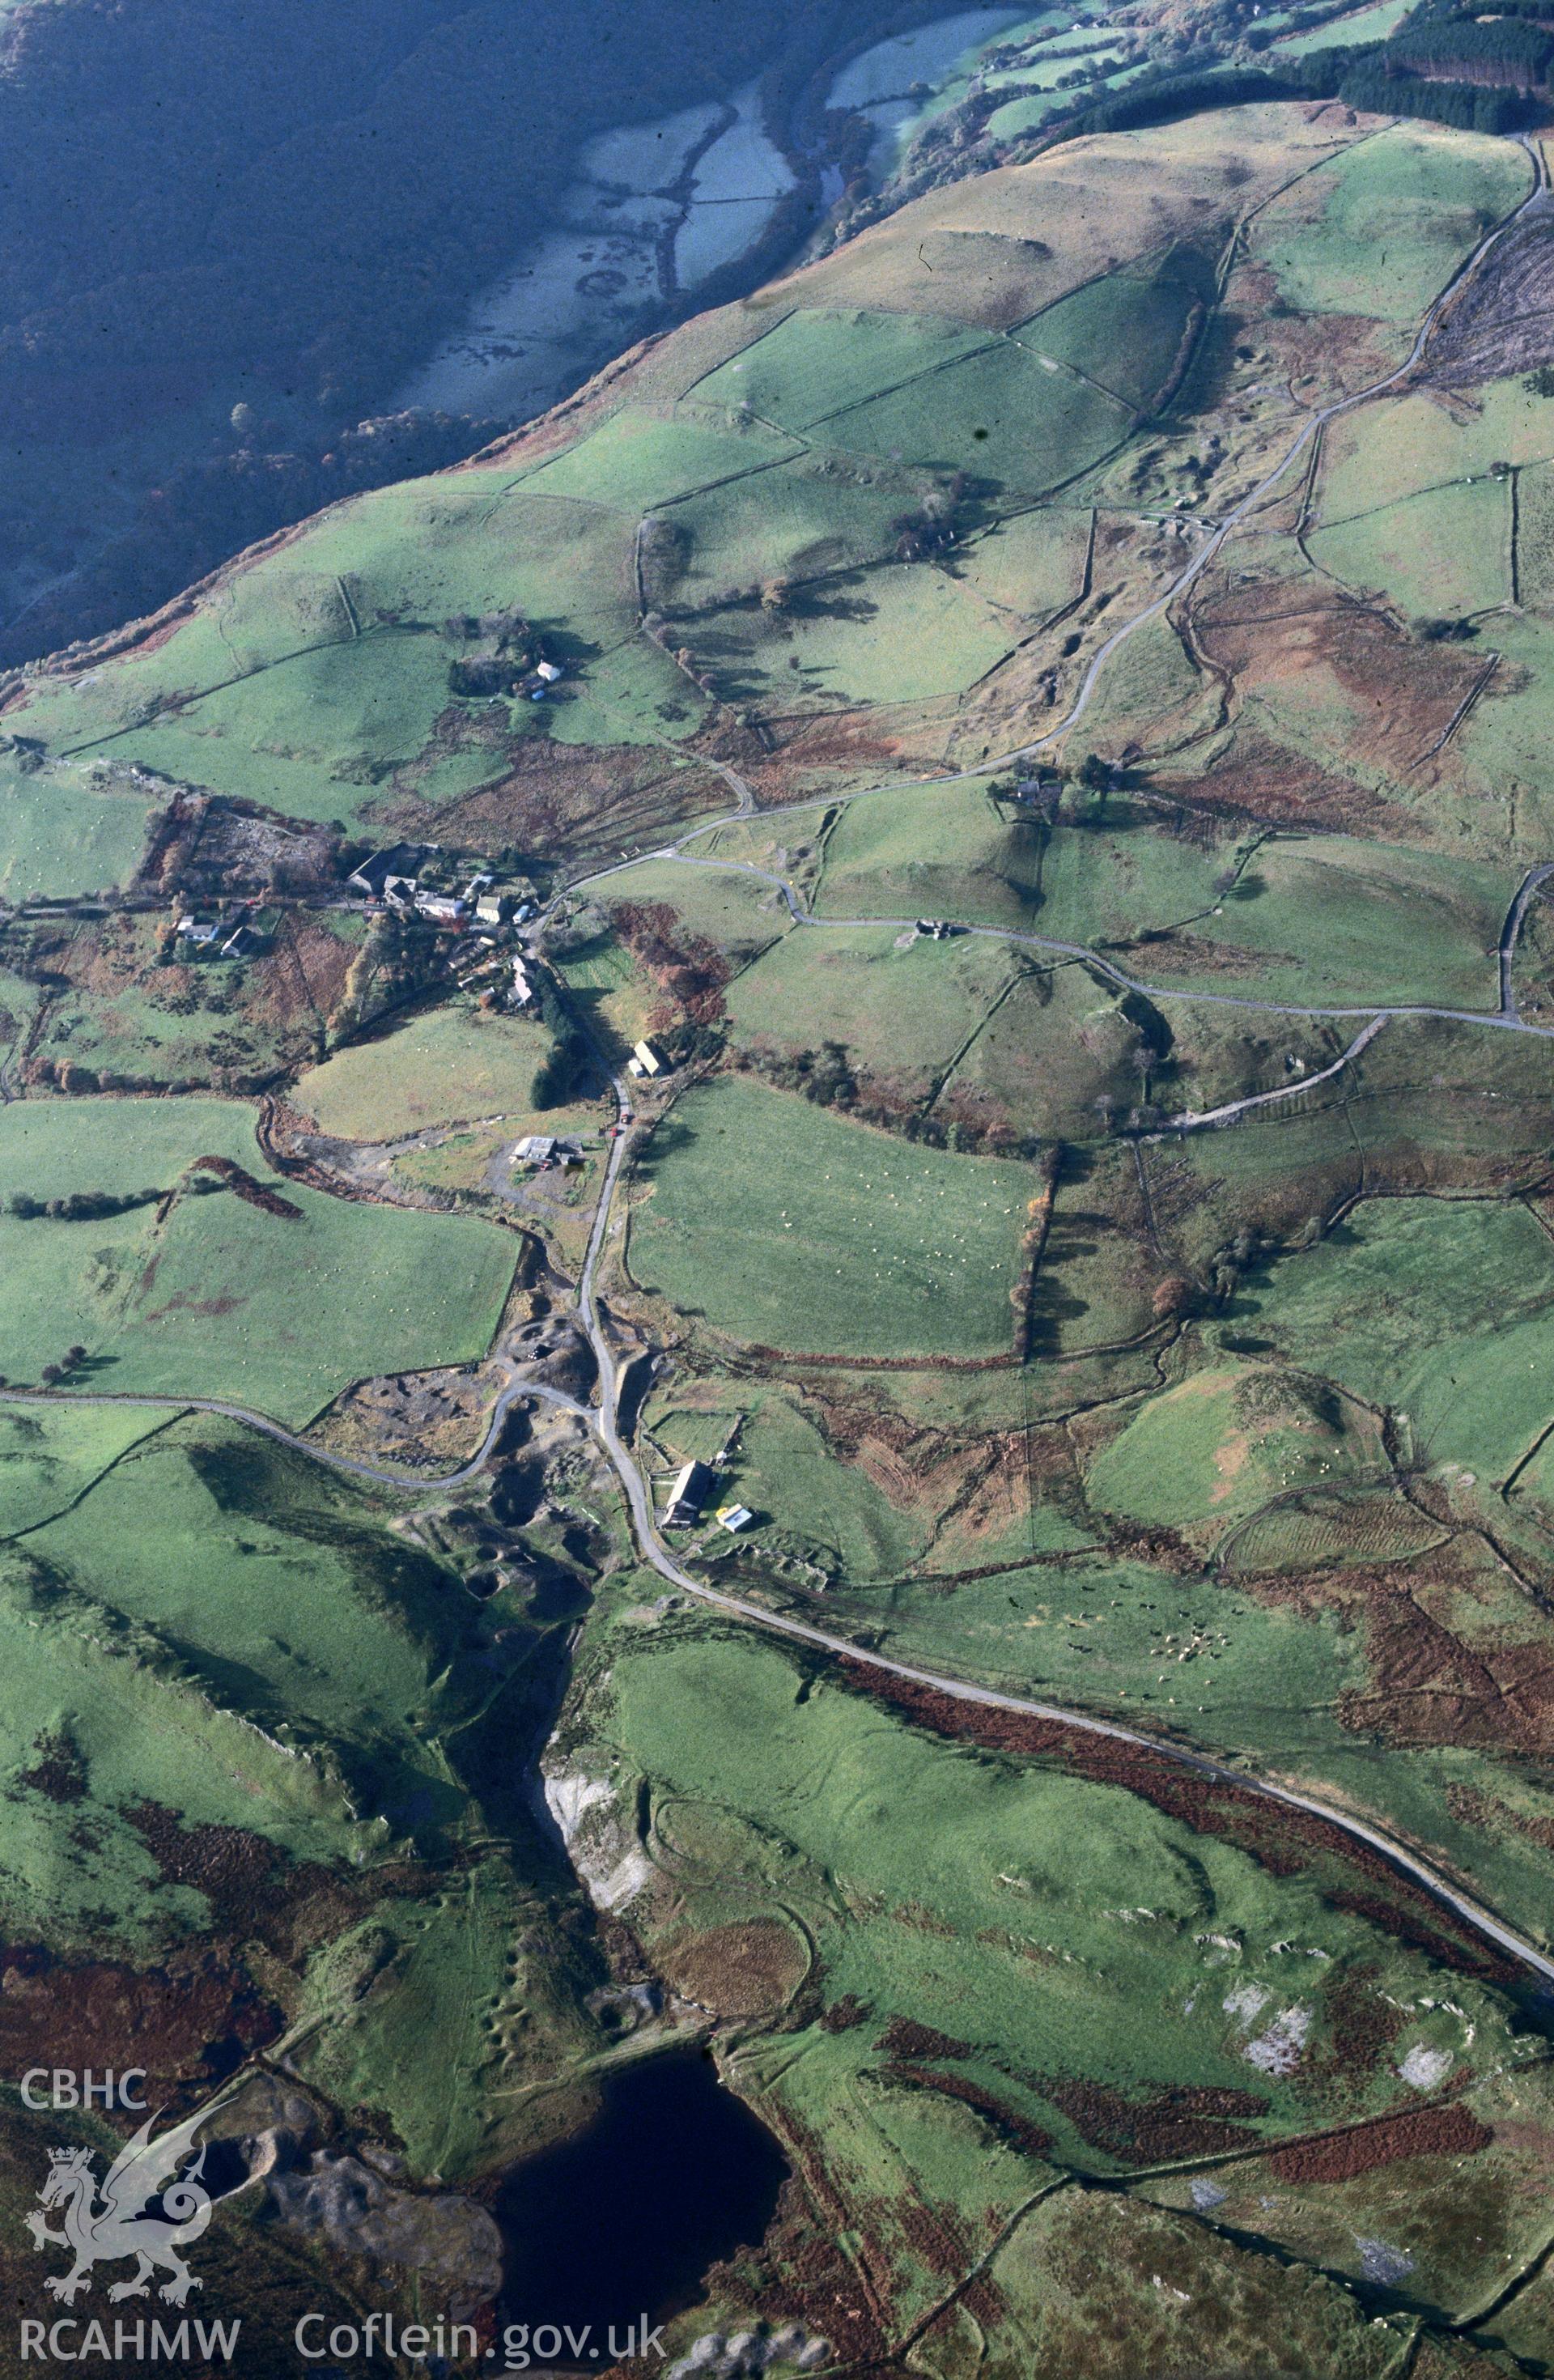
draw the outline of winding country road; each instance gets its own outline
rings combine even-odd
[[[1504,1009],[1465,1010],[1421,1002],[1379,1002],[1341,1005],[1304,1005],[1155,983],[1131,975],[1098,949],[1002,927],[956,923],[955,936],[985,938],[1086,963],[1123,988],[1160,1002],[1187,1002],[1254,1013],[1320,1020],[1435,1019],[1518,1032],[1536,1038],[1554,1039],[1554,1027],[1532,1025]],[[913,917],[885,915],[817,915],[804,905],[790,880],[747,861],[702,858],[687,854],[678,845],[666,845],[583,879],[570,890],[585,888],[649,860],[750,876],[773,887],[781,895],[795,926],[820,929],[844,929],[862,926],[906,929],[916,925]],[[1554,872],[1554,862],[1545,869],[1530,871],[1531,877]]]
[[[679,1592],[731,1618],[882,1674],[936,1691],[958,1702],[1032,1718],[1151,1753],[1215,1782],[1254,1792],[1283,1807],[1318,1818],[1377,1852],[1478,1934],[1553,1986],[1554,1959],[1455,1886],[1433,1865],[1368,1821],[1290,1786],[1281,1785],[1167,1740],[1062,1706],[988,1688],[892,1658],[703,1583],[675,1561],[660,1535],[650,1488],[616,1426],[619,1367],[599,1317],[595,1284],[630,1135],[624,1129],[613,1142],[577,1290],[578,1312],[599,1366],[600,1403],[593,1407],[545,1383],[511,1380],[497,1398],[480,1450],[456,1470],[438,1475],[412,1475],[335,1453],[229,1400],[0,1389],[0,1402],[22,1404],[91,1403],[175,1412],[192,1410],[215,1415],[246,1426],[346,1475],[413,1493],[451,1490],[472,1481],[489,1463],[509,1410],[525,1400],[537,1400],[580,1419],[598,1439],[621,1481],[640,1556]],[[623,1113],[628,1112],[629,1092],[612,1076]]]
[[[998,1691],[889,1658],[839,1635],[702,1583],[677,1563],[661,1537],[649,1485],[617,1426],[619,1367],[598,1309],[597,1279],[612,1226],[617,1187],[632,1138],[629,1088],[605,1062],[623,1121],[611,1145],[577,1292],[577,1315],[598,1365],[599,1403],[592,1406],[546,1384],[510,1378],[494,1402],[480,1450],[453,1472],[419,1475],[334,1453],[253,1410],[223,1399],[0,1389],[0,1403],[42,1405],[67,1402],[212,1414],[247,1427],[347,1476],[414,1494],[449,1491],[470,1482],[488,1465],[512,1407],[533,1399],[576,1416],[595,1435],[622,1484],[640,1556],[680,1593],[731,1619],[968,1705],[1025,1716],[1145,1751],[1205,1778],[1319,1820],[1378,1853],[1480,1936],[1548,1984],[1554,1985],[1554,1960],[1379,1827],[1317,1797],[1132,1728],[1062,1706]],[[1364,1029],[1331,1067],[1302,1083],[1176,1122],[1180,1129],[1208,1125],[1330,1077],[1360,1053],[1388,1019],[1421,1016],[1554,1038],[1554,1027],[1527,1025],[1517,1014],[1511,981],[1512,958],[1527,905],[1554,862],[1529,870],[1510,908],[1499,947],[1499,1006],[1495,1011],[1465,1011],[1418,1003],[1305,1007],[1148,984],[1088,947],[977,925],[960,930],[1087,963],[1121,986],[1158,1001],[1190,1000],[1252,1012],[1322,1019],[1366,1019]],[[1369,387],[1311,414],[1281,461],[1221,519],[1166,591],[1111,633],[1092,658],[1062,721],[1038,739],[953,775],[912,783],[949,784],[977,779],[1050,747],[1082,717],[1106,663],[1125,638],[1159,614],[1201,575],[1232,532],[1269,498],[1325,423],[1397,386],[1417,365],[1446,303],[1486,255],[1530,209],[1548,205],[1543,163],[1531,143],[1524,142],[1536,167],[1536,185],[1526,200],[1476,248],[1427,311],[1406,361]],[[676,843],[596,871],[565,888],[576,892],[653,858],[753,875],[778,889],[795,926],[912,925],[910,918],[818,918],[801,905],[795,888],[781,877],[746,864],[697,858]],[[741,808],[696,828],[682,843],[753,814],[749,790],[725,771]],[[826,797],[831,805],[904,790],[897,783]]]
[[[214,1414],[247,1426],[343,1474],[410,1492],[446,1491],[471,1481],[488,1463],[504,1416],[516,1402],[535,1398],[581,1420],[598,1439],[622,1482],[641,1556],[679,1592],[729,1617],[897,1680],[927,1687],[962,1703],[1028,1717],[1151,1753],[1214,1782],[1254,1792],[1283,1807],[1318,1818],[1377,1852],[1486,1939],[1554,1986],[1554,1960],[1383,1829],[1319,1798],[1147,1733],[1067,1706],[1002,1692],[895,1659],[841,1636],[701,1583],[679,1565],[662,1542],[649,1487],[615,1425],[618,1366],[598,1319],[593,1278],[604,1241],[625,1138],[614,1142],[579,1290],[579,1308],[599,1363],[601,1403],[594,1407],[544,1383],[513,1382],[499,1397],[480,1451],[454,1472],[424,1476],[369,1464],[325,1450],[255,1412],[222,1400],[3,1390],[0,1402],[28,1404],[87,1403]]]

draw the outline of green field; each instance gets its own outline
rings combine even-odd
[[[1554,403],[1531,392],[1521,376],[1488,382],[1475,392],[1475,407],[1453,411],[1418,393],[1359,408],[1329,424],[1324,435],[1315,512],[1324,528],[1400,500],[1472,480],[1482,482],[1497,461],[1525,468],[1554,457]]]
[[[816,1050],[824,1040],[839,1040],[871,1075],[901,1086],[909,1098],[921,1099],[942,1078],[1013,979],[1008,949],[994,941],[936,942],[914,939],[903,949],[897,929],[884,928],[808,929],[789,934],[737,979],[728,993],[729,1013],[740,1039],[787,1051]]]
[[[695,386],[691,396],[726,407],[747,405],[756,415],[792,431],[801,431],[883,391],[902,385],[990,344],[986,334],[941,317],[797,309]]]
[[[351,1139],[376,1141],[405,1135],[432,1126],[492,1115],[526,1116],[532,1108],[534,1083],[552,1044],[549,1032],[536,1021],[497,1014],[485,1015],[461,1002],[426,1011],[379,1038],[350,1045],[299,1079],[294,1096],[296,1105],[314,1118],[322,1133]]]
[[[689,420],[662,420],[629,409],[615,416],[574,446],[525,474],[521,483],[525,495],[566,498],[637,515],[696,491],[769,468],[799,452],[801,443],[755,424],[743,430],[719,429]]]
[[[1366,314],[1394,329],[1394,339],[1406,345],[1426,309],[1483,234],[1527,195],[1530,169],[1527,160],[1507,143],[1421,122],[1391,127],[1354,145],[1265,208],[1252,228],[1252,253],[1274,274],[1281,297],[1301,314]]]
[[[976,1112],[983,1101],[1016,1118],[1026,1129],[1073,1139],[1092,1138],[1100,1128],[1095,1102],[1108,1097],[1124,1110],[1142,1095],[1142,1079],[1131,1061],[1141,1037],[1119,998],[1079,965],[1061,965],[1024,975],[964,1052],[945,1085],[941,1102],[945,1113]]]
[[[126,1815],[149,1799],[188,1825],[253,1828],[296,1857],[358,1860],[377,1840],[405,1835],[408,1810],[419,1797],[432,1826],[457,1816],[460,1798],[418,1733],[438,1695],[438,1639],[448,1628],[447,1585],[426,1557],[388,1534],[361,1493],[221,1422],[194,1416],[164,1427],[147,1415],[127,1416],[47,1414],[45,1440],[78,1488],[78,1500],[8,1547],[0,1560],[0,1669],[11,1770],[0,1834],[0,1895],[11,1911],[45,1912],[66,1940],[113,1931],[132,1942],[222,1923],[193,1880],[164,1875]],[[45,1787],[28,1783],[40,1742],[66,1748],[79,1763],[93,1821],[91,1843],[65,1839]],[[473,1681],[457,1674],[441,1688],[445,1706],[455,1708]]]
[[[945,786],[926,788],[904,787],[849,805],[840,812],[824,843],[824,865],[814,905],[820,914],[842,917],[896,917],[907,921],[918,914],[1014,928],[1030,928],[1038,908],[1044,853],[1040,830],[1026,818],[1007,818],[981,787]]]
[[[135,1445],[165,1424],[166,1417],[134,1409],[100,1406],[76,1408],[40,1401],[37,1404],[0,1403],[0,1541],[11,1540],[67,1511]]]
[[[1522,601],[1547,616],[1554,605],[1554,468],[1542,461],[1519,473],[1516,548],[1518,593]]]
[[[0,755],[0,898],[11,904],[45,894],[58,897],[96,892],[129,884],[144,851],[151,796],[146,786],[82,767],[55,764],[26,773]]]
[[[705,939],[741,961],[779,939],[789,929],[786,911],[773,887],[726,869],[649,860],[620,870],[603,885],[594,888],[594,897],[609,908],[619,903],[669,907],[686,932]],[[710,838],[696,840],[689,845],[693,856],[706,850]]]
[[[356,818],[385,789],[439,803],[502,775],[521,739],[543,731],[531,705],[455,701],[449,692],[448,668],[467,648],[458,620],[520,612],[543,626],[554,651],[576,665],[563,699],[546,707],[542,727],[563,743],[671,741],[694,721],[698,703],[673,663],[637,636],[631,528],[608,511],[513,485],[514,473],[483,469],[382,491],[334,509],[299,539],[239,572],[164,642],[70,680],[40,680],[17,723],[57,753],[89,750],[311,819]]]
[[[1062,94],[1038,87],[1030,90],[1026,95],[1013,97],[995,111],[989,120],[988,131],[995,140],[1008,141],[1037,128],[1062,104]],[[1035,84],[1038,79],[1033,77],[1028,79]]]
[[[1246,1291],[1237,1307],[1293,1362],[1319,1367],[1346,1387],[1407,1413],[1415,1443],[1439,1461],[1454,1460],[1497,1479],[1510,1472],[1554,1412],[1554,1268],[1548,1239],[1525,1209],[1414,1199],[1366,1205],[1318,1247],[1275,1268],[1267,1284]]]
[[[1118,650],[1099,679],[1085,724],[1087,737],[1103,756],[1121,755],[1140,735],[1161,732],[1172,745],[1187,739],[1195,724],[1202,734],[1211,727],[1219,690],[1199,673],[1172,620],[1162,611],[1147,620]]]
[[[798,589],[776,614],[750,601],[710,613],[695,624],[695,650],[720,697],[730,705],[754,700],[775,715],[811,707],[825,710],[919,702],[954,694],[993,670],[1018,639],[1019,625],[983,601],[973,587],[930,566],[891,562],[870,570],[849,571]]]
[[[816,908],[832,917],[937,915],[1022,931],[1060,945],[1112,949],[1131,974],[1165,986],[1190,977],[1209,990],[1313,1003],[1422,1002],[1490,1008],[1498,996],[1492,954],[1515,881],[1511,872],[1339,836],[1287,835],[1207,849],[1160,832],[1146,808],[1113,796],[1087,821],[1048,830],[1000,806],[980,788],[904,788],[846,807],[828,837]],[[1217,882],[1229,867],[1238,879],[1227,892]]]
[[[1378,1435],[1359,1408],[1350,1409],[1277,1373],[1233,1367],[1198,1371],[1150,1402],[1089,1467],[1086,1492],[1092,1504],[1139,1520],[1178,1526],[1208,1524],[1222,1528],[1273,1498],[1305,1487],[1332,1486],[1376,1469],[1382,1460]]]
[[[1039,359],[1049,358],[1098,382],[1132,410],[1145,407],[1168,377],[1187,326],[1191,307],[1199,290],[1190,254],[1178,261],[1168,254],[1152,273],[1144,265],[1131,272],[1108,274],[1070,295],[1020,326],[1015,334],[1021,346]]]
[[[634,1277],[683,1310],[735,1338],[800,1350],[881,1354],[1001,1353],[1012,1340],[1017,1243],[1036,1183],[1028,1167],[946,1155],[848,1123],[799,1098],[722,1078],[686,1096],[656,1135],[640,1170],[653,1195],[633,1211],[629,1259]]]
[[[930,473],[911,473],[824,451],[680,500],[657,516],[685,541],[664,599],[677,609],[716,608],[735,589],[747,589],[752,580],[783,579],[801,584],[887,559],[899,533],[897,523],[915,513],[937,480]]]
[[[1045,506],[1004,520],[971,543],[961,564],[970,582],[988,601],[1007,607],[1024,618],[1044,619],[1076,600],[1082,589],[1090,516],[1083,511]]]
[[[1361,591],[1381,592],[1413,616],[1460,618],[1508,602],[1511,595],[1511,510],[1509,484],[1487,478],[1471,486],[1448,486],[1315,531],[1307,539],[1308,549],[1321,568]]]
[[[532,1660],[544,1634],[508,1602],[482,1607],[423,1548],[390,1528],[370,1493],[231,1424],[195,1415],[166,1424],[106,1415],[40,1409],[49,1456],[24,1450],[31,1464],[103,1475],[73,1506],[0,1553],[0,1715],[9,1748],[0,1820],[0,1903],[12,1928],[46,1929],[55,1949],[197,1960],[201,1973],[250,1955],[303,2016],[311,2079],[386,2110],[419,2174],[510,2163],[534,2130],[516,2083],[600,2046],[565,1950],[552,1954],[525,1864],[534,1847],[520,1789],[509,1790],[511,1729],[531,1725]],[[406,2040],[433,2034],[445,2053],[431,2065],[407,2054]],[[449,1876],[445,1863],[465,1839],[484,1851]]]
[[[427,1647],[395,1603],[411,1584],[421,1598],[420,1633],[435,1635],[436,1597],[446,1589],[431,1564],[389,1538],[354,1537],[346,1521],[316,1546],[294,1523],[310,1509],[350,1508],[352,1494],[308,1471],[268,1528],[249,1511],[234,1512],[225,1492],[229,1475],[239,1488],[254,1471],[251,1438],[195,1418],[142,1445],[81,1505],[30,1536],[29,1554],[67,1572],[79,1593],[115,1609],[170,1644],[200,1645],[207,1661],[247,1673],[246,1712],[265,1726],[295,1726],[315,1740],[329,1735],[353,1759],[369,1760],[374,1738],[382,1747],[383,1772],[372,1779],[365,1764],[358,1779],[375,1807],[392,1803],[408,1789],[395,1770],[407,1757],[416,1721],[434,1689]]]
[[[1123,440],[1130,426],[1130,413],[1116,399],[1012,341],[1004,341],[890,394],[870,399],[831,418],[826,428],[832,443],[915,464],[972,475],[1015,497],[1037,497],[1074,479]]]
[[[250,1110],[216,1100],[23,1102],[0,1112],[0,1196],[20,1190],[39,1199],[94,1189],[115,1194],[172,1187],[196,1158],[209,1152],[233,1160],[301,1209],[297,1220],[269,1215],[231,1192],[178,1197],[164,1223],[152,1204],[98,1221],[0,1219],[0,1250],[9,1288],[4,1365],[13,1380],[30,1380],[78,1342],[89,1354],[77,1384],[118,1392],[194,1393],[233,1399],[299,1426],[357,1378],[480,1357],[487,1350],[518,1252],[513,1239],[478,1223],[340,1200],[277,1181],[255,1147]]]
[[[1392,31],[1416,4],[1416,0],[1373,0],[1373,4],[1336,17],[1308,30],[1281,36],[1273,46],[1276,52],[1297,58],[1337,45],[1350,45],[1382,40]]]
[[[653,1443],[674,1461],[711,1458],[721,1450],[742,1415],[735,1455],[722,1484],[729,1499],[742,1501],[759,1516],[758,1525],[742,1548],[767,1557],[773,1550],[863,1586],[898,1576],[924,1552],[931,1536],[932,1513],[888,1494],[864,1465],[840,1462],[828,1443],[819,1417],[801,1396],[732,1379],[710,1383],[694,1400],[667,1391],[650,1403],[644,1420]],[[741,1562],[725,1568],[723,1576],[736,1580],[745,1573]],[[813,1582],[813,1568],[800,1574]]]
[[[414,2170],[455,2186],[510,2163],[572,2113],[581,2117],[589,2103],[580,2091],[572,2108],[558,2103],[557,2070],[597,2054],[604,2039],[577,2003],[592,1976],[582,1960],[570,1960],[547,1925],[544,1904],[507,1859],[473,1853],[427,1898],[387,1898],[374,1908],[372,1925],[329,1948],[309,1976],[309,2012],[327,2019],[297,2057],[298,2071],[314,2088],[346,2105],[381,2104],[387,2082],[395,2122]],[[429,2039],[440,2045],[435,2060],[424,2055]],[[386,1946],[391,1957],[372,1973]],[[537,2101],[526,2086],[541,2083]]]
[[[1338,1912],[1306,1863],[1274,1878],[1232,1840],[1171,1818],[1118,1787],[946,1743],[822,1679],[803,1679],[782,1652],[759,1643],[678,1630],[659,1643],[613,1630],[606,1741],[580,1755],[621,1794],[643,1780],[654,1818],[650,1840],[664,1866],[633,1902],[634,1924],[685,1949],[685,1927],[714,1930],[733,1913],[799,1912],[818,1938],[827,2001],[860,2006],[869,2022],[783,2032],[782,2058],[746,2071],[830,2144],[893,2177],[888,2207],[914,2190],[995,2231],[1013,2205],[1048,2177],[1040,2145],[1020,2145],[1012,2117],[1039,2126],[1050,2159],[1095,2174],[1148,2155],[1130,2137],[1165,2086],[1248,2093],[1217,2139],[1224,2150],[1403,2101],[1390,2044],[1404,2034],[1403,2008],[1434,2003],[1429,1964],[1356,1915]],[[893,2014],[949,2039],[915,2051],[977,2082],[1002,2114],[970,2119],[879,2061],[880,2034]],[[1422,2038],[1448,2040],[1482,2076],[1506,2049],[1507,2010],[1470,1985],[1478,2038],[1470,2051],[1455,1982],[1456,2016],[1427,2019]],[[1095,2135],[1100,2099],[1068,2089],[1078,2076],[1122,2095],[1111,2142]],[[1396,2012],[1355,2039],[1342,2012],[1381,1992]],[[1260,2046],[1281,2016],[1301,2046],[1285,2061]]]

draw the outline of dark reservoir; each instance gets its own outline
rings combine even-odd
[[[501,2319],[531,2325],[625,2326],[645,2313],[654,2322],[693,2301],[709,2265],[763,2237],[789,2168],[776,2142],[736,2096],[719,2082],[710,2056],[693,2048],[649,2058],[614,2074],[603,2085],[603,2106],[587,2130],[517,2167],[504,2182],[494,2207],[507,2250]]]

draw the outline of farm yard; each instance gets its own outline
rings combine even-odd
[[[12,947],[18,964],[28,965],[45,979],[32,986],[32,1018],[16,1053],[19,1074],[41,1087],[62,1082],[82,1090],[252,1092],[313,1059],[325,1032],[324,1019],[338,1005],[361,932],[358,919],[318,910],[285,917],[273,909],[248,911],[248,949],[242,958],[195,963],[188,945],[169,944],[167,923],[141,914],[42,916],[18,929]]]

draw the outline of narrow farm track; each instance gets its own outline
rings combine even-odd
[[[1527,909],[1544,881],[1554,874],[1554,863],[1544,863],[1528,870],[1518,889],[1507,916],[1499,948],[1500,1006],[1502,1015],[1520,1020],[1512,977],[1515,953]]]
[[[374,1465],[328,1450],[256,1411],[228,1401],[192,1396],[0,1389],[0,1403],[29,1405],[102,1405],[118,1409],[144,1409],[167,1413],[200,1412],[232,1420],[346,1475],[412,1491],[450,1488],[468,1483],[485,1468],[497,1443],[508,1412],[522,1399],[540,1392],[530,1383],[516,1380],[504,1389],[495,1402],[480,1450],[454,1472],[431,1475],[415,1474],[395,1467]]]
[[[1300,1076],[1287,1084],[1267,1092],[1249,1095],[1206,1111],[1187,1111],[1167,1120],[1157,1131],[1143,1136],[1153,1141],[1171,1135],[1231,1126],[1245,1114],[1293,1098],[1335,1078],[1358,1057],[1381,1030],[1388,1020],[1384,1014],[1373,1017],[1336,1060],[1317,1074]]]
[[[481,1446],[450,1472],[420,1475],[338,1454],[234,1402],[200,1397],[0,1390],[0,1402],[25,1405],[92,1404],[212,1414],[249,1428],[346,1476],[409,1493],[443,1492],[471,1482],[490,1463],[512,1407],[533,1399],[576,1416],[593,1433],[622,1483],[640,1557],[680,1593],[723,1617],[967,1706],[1026,1717],[1152,1755],[1203,1778],[1323,1823],[1379,1856],[1479,1936],[1546,1983],[1554,1984],[1554,1960],[1380,1827],[1291,1785],[1280,1784],[1175,1742],[1071,1707],[984,1687],[867,1649],[846,1638],[705,1584],[678,1565],[660,1536],[650,1487],[617,1427],[619,1369],[598,1308],[597,1278],[611,1230],[615,1193],[632,1140],[629,1087],[606,1063],[623,1123],[610,1149],[577,1291],[578,1318],[598,1362],[599,1402],[592,1406],[547,1385],[510,1376],[492,1406]],[[1113,632],[1092,657],[1064,718],[1043,736],[974,768],[916,783],[946,784],[973,781],[1048,747],[1083,717],[1108,661],[1129,636],[1161,613],[1198,578],[1232,531],[1268,501],[1327,422],[1399,385],[1416,367],[1447,303],[1506,233],[1532,208],[1549,204],[1541,161],[1527,142],[1538,173],[1530,197],[1480,243],[1427,310],[1405,362],[1369,387],[1311,414],[1280,461],[1221,518],[1168,589]],[[1522,919],[1538,884],[1554,870],[1552,862],[1529,871],[1512,905],[1499,945],[1499,1005],[1485,1012],[1387,1002],[1350,1007],[1301,1006],[1147,983],[1087,947],[976,925],[962,931],[1085,962],[1122,987],[1159,1001],[1196,1001],[1253,1013],[1365,1021],[1365,1028],[1318,1082],[1350,1062],[1390,1017],[1430,1017],[1554,1038],[1554,1028],[1527,1025],[1516,1013],[1509,974]],[[778,890],[796,928],[912,925],[907,918],[816,918],[785,879],[743,863],[699,859],[674,844],[577,879],[569,890],[580,891],[651,858],[752,875]],[[684,842],[754,814],[749,789],[722,771],[741,800],[738,810],[700,825]],[[1221,1121],[1286,1092],[1280,1090],[1182,1123],[1183,1128]],[[904,790],[898,783],[827,797],[832,805]]]
[[[1239,1011],[1319,1020],[1367,1020],[1378,1024],[1396,1018],[1428,1018],[1519,1032],[1536,1038],[1554,1039],[1554,1027],[1532,1025],[1502,1009],[1464,1010],[1429,1004],[1378,1002],[1351,1005],[1303,1005],[1153,983],[1131,975],[1098,949],[1006,929],[969,924],[956,926],[956,936],[985,938],[1086,963],[1121,987],[1161,1002],[1191,1002],[1226,1007]],[[702,859],[674,845],[641,854],[643,859],[751,876],[780,892],[794,925],[823,929],[865,926],[909,929],[916,920],[904,916],[859,915],[818,916],[802,905],[798,892],[787,879],[743,861]],[[579,882],[578,890],[639,863],[624,862]],[[1553,862],[1542,873],[1554,873]]]

